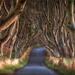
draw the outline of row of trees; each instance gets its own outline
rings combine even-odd
[[[40,36],[38,36],[39,40],[41,40],[45,46],[49,49],[52,55],[52,56],[61,57],[69,57],[71,58],[75,56],[75,45],[74,38],[75,40],[74,36],[75,37],[74,33],[75,35],[74,30],[74,0],[70,1],[72,0],[60,0],[62,1],[58,0],[56,1],[48,0],[42,1],[44,0],[40,1],[35,1],[37,2],[32,1],[31,4],[33,4],[31,10],[34,15],[35,16],[31,15],[35,18],[32,18],[32,19],[38,30],[38,32]],[[42,36],[42,40],[41,38]]]
[[[75,29],[74,20],[74,0],[71,1],[71,0],[66,1],[66,0],[51,1],[47,0],[46,2],[47,4],[45,8],[44,4],[45,6],[45,2],[42,2],[43,9],[42,12],[41,10],[42,14],[40,13],[38,17],[39,20],[37,20],[41,23],[38,24],[40,29],[40,33],[42,33],[45,41],[44,40],[44,43],[42,39],[40,39],[50,51],[52,55],[52,56],[63,57],[71,57],[69,58],[75,57],[75,40],[74,42],[75,38],[75,36],[74,29],[75,31],[74,27]],[[47,13],[46,11],[47,9]]]
[[[11,57],[12,51],[15,50],[15,56],[16,58],[21,57],[26,50],[28,46],[29,46],[31,41],[37,38],[39,40],[50,50],[52,56],[59,57],[71,57],[69,58],[75,57],[75,33],[74,16],[74,0],[56,0],[58,1],[50,0],[44,0],[46,1],[40,0],[35,1],[33,0],[13,0],[9,1],[3,0],[0,3],[0,35],[0,46],[1,56],[3,56],[3,54],[5,51],[10,59]],[[7,46],[8,48],[7,47],[6,52],[5,49]]]
[[[14,47],[13,47],[15,43],[17,37],[19,26],[19,19],[20,15],[22,12],[25,6],[26,2],[26,0],[23,1],[19,0],[14,0],[16,1],[12,0],[10,1],[2,0],[1,2],[0,9],[1,13],[0,26],[0,35],[1,33],[0,40],[0,44],[1,52],[1,56],[3,56],[3,49],[5,48],[3,48],[6,43],[8,47],[9,48],[5,50],[8,50],[9,49],[8,53],[9,52],[8,56],[11,58],[12,51]]]
[[[7,57],[11,58],[12,53],[13,51],[15,52],[15,56],[16,58],[20,58],[24,53],[28,47],[30,43],[30,41],[34,40],[37,36],[38,35],[36,27],[34,27],[30,17],[31,16],[29,10],[30,12],[29,5],[29,3],[25,0],[14,0],[16,1],[12,0],[12,1],[3,0],[0,2],[1,6],[1,16],[0,21],[1,19],[0,24],[1,24],[0,27],[0,52],[1,50],[0,56],[6,55]],[[26,4],[27,2],[28,4]]]

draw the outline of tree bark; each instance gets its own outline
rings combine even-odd
[[[23,10],[26,3],[26,1],[21,1],[19,0],[19,1],[15,8],[9,16],[4,20],[0,20],[0,25],[1,23],[0,28],[0,33],[3,29],[4,30],[10,26],[19,16]]]
[[[12,37],[14,28],[15,28],[16,23],[14,23],[11,27],[9,31],[10,31],[7,36],[7,38],[5,38],[5,39],[1,41],[1,56],[3,56],[3,47],[6,42]]]
[[[70,1],[72,0],[68,0],[67,13],[68,24],[67,28],[70,33],[71,37],[72,45],[73,50],[72,55],[72,57],[75,57],[75,40],[74,42],[75,38],[75,30],[74,17],[74,0]]]
[[[14,34],[12,38],[11,37],[11,42],[10,45],[11,43],[10,48],[10,54],[9,58],[11,58],[11,56],[14,44],[16,40],[17,35],[19,27],[19,20],[18,18],[16,22],[17,26],[16,24],[16,29]]]

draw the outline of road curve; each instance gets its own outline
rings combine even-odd
[[[32,51],[30,57],[29,61],[27,65],[28,66],[26,66],[23,68],[19,70],[18,70],[16,74],[12,74],[15,75],[59,75],[52,70],[47,68],[44,64],[44,52],[43,51],[47,48],[45,47],[40,47],[42,48],[37,48]]]

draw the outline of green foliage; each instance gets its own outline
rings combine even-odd
[[[24,61],[19,64],[14,66],[10,65],[12,66],[5,66],[5,68],[4,69],[0,69],[0,73],[4,73],[2,74],[7,73],[14,73],[14,70],[17,69],[24,67],[27,63],[28,61],[29,55],[28,57],[27,55],[25,60],[22,60]]]
[[[11,66],[13,65],[9,66],[5,66],[3,69],[0,69],[0,73],[2,74],[6,73],[4,74],[10,74],[14,73],[15,68],[16,69],[19,69],[23,67],[27,64],[29,57],[30,56],[26,56],[24,60],[22,60],[24,61],[18,64],[19,65]],[[42,46],[33,46],[30,51],[34,49],[34,48],[38,48]],[[13,59],[15,57],[15,53],[12,53],[11,58]]]
[[[66,75],[75,75],[75,71],[66,70],[65,68],[58,66],[57,66],[50,64],[49,59],[47,57],[45,60],[45,64],[46,63],[48,68],[54,69],[58,71],[58,72],[63,74]]]
[[[11,59],[15,58],[15,53],[12,53],[11,55]]]

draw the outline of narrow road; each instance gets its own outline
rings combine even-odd
[[[33,50],[30,56],[29,62],[28,62],[27,66],[17,71],[17,74],[12,74],[15,75],[59,75],[57,74],[52,70],[47,68],[44,64],[44,52],[43,51],[47,48],[45,47],[40,47],[42,48],[37,48]]]

